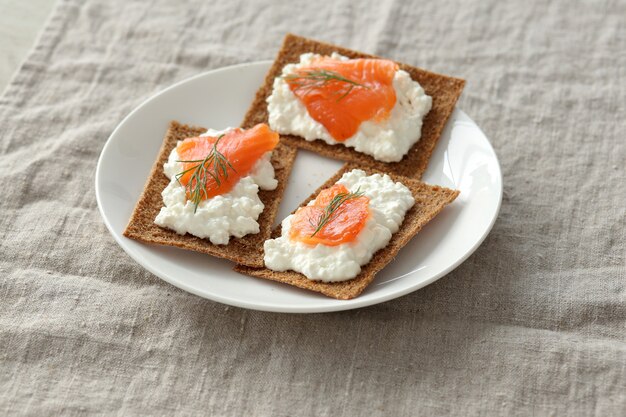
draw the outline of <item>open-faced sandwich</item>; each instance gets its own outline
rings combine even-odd
[[[236,271],[314,291],[339,299],[349,299],[358,296],[421,228],[457,197],[458,191],[419,182],[433,150],[464,86],[463,80],[433,73],[404,64],[288,34],[276,59],[245,117],[241,127],[218,131],[172,123],[144,190],[123,235],[143,242],[175,246],[229,259],[237,263]],[[271,228],[296,154],[296,148],[303,148],[349,162],[320,188],[272,232]]]
[[[159,154],[147,183],[124,232],[125,236],[142,242],[175,246],[229,259],[242,264],[256,266],[262,265],[261,247],[270,234],[272,226],[287,179],[295,158],[295,149],[280,144],[278,135],[265,124],[259,124],[248,129],[234,128],[219,131],[187,126],[172,121]]]
[[[323,185],[276,229],[264,245],[264,258],[265,268],[257,268],[241,265],[235,266],[236,271],[253,276],[286,283],[340,299],[349,299],[358,296],[373,280],[376,274],[394,258],[400,250],[429,221],[457,197],[458,191],[426,184],[417,180],[395,175],[389,175],[370,168],[362,169],[347,165]]]
[[[272,129],[278,132],[285,143],[331,157],[419,179],[426,168],[431,154],[447,120],[451,114],[464,86],[463,80],[430,72],[414,67],[332,45],[288,34],[247,116],[248,127],[258,123],[268,123]]]

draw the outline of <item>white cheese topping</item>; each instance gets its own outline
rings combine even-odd
[[[402,184],[394,181],[387,175],[382,176],[378,174],[368,176],[364,171],[356,169],[344,174],[337,183],[342,184],[352,192],[356,192],[359,188],[369,199],[370,217],[354,241],[334,246],[328,246],[320,244],[312,245],[290,240],[289,235],[293,214],[282,221],[282,235],[275,239],[267,240],[264,245],[264,260],[267,268],[277,271],[293,270],[303,274],[310,279],[328,282],[349,280],[357,276],[362,266],[370,261],[374,253],[388,244],[392,234],[398,231],[406,213],[414,204],[414,199],[410,190]]]
[[[200,202],[194,214],[195,204],[187,200],[185,190],[176,180],[175,176],[183,170],[183,164],[176,161],[180,160],[175,147],[170,154],[168,160],[164,165],[164,173],[171,181],[163,191],[162,195],[164,204],[154,222],[159,226],[171,229],[180,234],[188,233],[201,238],[207,238],[214,244],[227,244],[231,236],[242,237],[248,234],[260,233],[259,225],[256,220],[265,207],[258,196],[258,189],[271,190],[277,188],[277,181],[274,176],[274,169],[270,161],[272,152],[265,153],[256,163],[248,175],[241,178],[238,182],[229,192]],[[217,131],[210,130],[201,136],[216,136],[229,130]]]
[[[267,98],[269,117],[269,126],[278,133],[298,135],[309,141],[320,139],[329,144],[341,143],[358,151],[372,156],[376,159],[385,162],[399,161],[420,138],[423,117],[431,110],[432,98],[426,94],[418,82],[412,80],[407,72],[398,69],[395,74],[393,82],[397,100],[388,118],[380,122],[368,121],[363,122],[355,134],[343,142],[336,141],[324,126],[310,117],[305,106],[294,94],[285,80],[280,77],[274,79],[272,94]],[[320,55],[309,53],[301,55],[299,64],[290,64],[283,67],[282,76],[292,73],[301,67],[311,65]],[[346,60],[346,57],[333,53],[331,58]]]

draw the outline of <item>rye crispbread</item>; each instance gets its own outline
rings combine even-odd
[[[158,156],[153,166],[147,182],[126,228],[123,233],[126,237],[147,243],[172,246],[204,253],[231,260],[238,263],[253,266],[263,266],[262,251],[263,242],[270,236],[272,226],[287,180],[295,159],[296,151],[288,146],[280,144],[274,149],[271,160],[279,186],[273,191],[259,190],[259,196],[265,207],[258,219],[260,233],[247,235],[241,238],[232,237],[228,245],[214,245],[207,239],[202,239],[189,234],[181,235],[171,230],[157,226],[154,221],[163,204],[161,193],[170,181],[163,173],[163,166],[178,141],[204,133],[206,129],[198,127],[184,125],[172,120],[168,129]]]
[[[410,189],[415,199],[415,205],[406,213],[405,218],[398,232],[393,235],[388,245],[374,254],[372,260],[362,267],[361,271],[356,278],[347,281],[330,283],[310,280],[300,273],[292,271],[277,272],[269,269],[238,265],[233,269],[240,273],[256,277],[289,284],[297,287],[321,293],[327,296],[344,300],[356,297],[374,280],[376,274],[392,261],[398,253],[418,232],[421,228],[438,214],[446,205],[451,203],[458,195],[459,191],[448,189],[443,187],[426,184],[417,180],[392,174],[388,174],[395,181],[399,181]],[[344,173],[355,168],[362,169],[370,175],[377,173],[385,174],[377,169],[359,167],[351,164],[347,164],[300,205],[303,206],[316,197],[321,190],[329,187],[339,180]],[[272,238],[280,237],[281,232],[280,224],[272,233]]]
[[[448,119],[452,113],[465,84],[464,80],[430,72],[398,62],[400,69],[407,71],[413,80],[417,81],[433,99],[432,108],[423,121],[421,138],[409,151],[401,161],[390,163],[381,162],[368,155],[356,151],[343,145],[329,145],[321,140],[307,141],[299,136],[281,135],[282,141],[287,144],[312,151],[325,156],[351,162],[361,166],[368,166],[386,172],[391,172],[408,177],[420,179],[427,166],[430,157]],[[246,116],[243,127],[250,127],[259,123],[268,123],[267,99],[272,93],[274,78],[280,75],[283,67],[290,63],[298,63],[302,53],[311,52],[329,56],[333,52],[352,58],[379,58],[374,56],[287,33],[276,59],[266,77],[263,85],[257,92],[255,99]]]

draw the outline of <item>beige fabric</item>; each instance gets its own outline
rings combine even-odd
[[[30,50],[37,36],[41,31],[55,3],[55,0],[33,0],[18,2],[11,0],[0,0],[0,54],[0,92],[2,92],[23,60]]]
[[[622,1],[551,2],[457,1],[332,1],[291,1],[246,5],[241,1],[198,1],[62,0],[38,44],[0,100],[0,212],[0,415],[218,415],[222,416],[505,415],[623,415],[626,409],[625,178],[626,4]],[[124,116],[148,96],[177,81],[215,67],[272,57],[288,30],[468,79],[460,105],[485,129],[501,160],[506,190],[501,213],[490,236],[464,264],[438,282],[403,298],[358,311],[315,315],[270,314],[228,307],[182,292],[146,272],[125,255],[106,230],[97,211],[93,188],[96,159],[109,134]]]

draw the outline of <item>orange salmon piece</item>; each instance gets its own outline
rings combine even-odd
[[[259,124],[245,131],[239,128],[231,130],[221,137],[215,149],[223,155],[230,166],[226,165],[226,176],[222,170],[217,176],[219,184],[214,177],[207,173],[204,177],[206,182],[205,191],[202,196],[202,200],[226,193],[231,190],[242,177],[247,176],[256,163],[265,153],[274,149],[279,141],[279,135],[273,131],[265,124]],[[181,185],[187,186],[192,179],[194,172],[194,167],[198,167],[205,158],[212,153],[218,138],[206,136],[208,137],[194,137],[183,140],[176,148],[180,161],[199,161],[197,162],[183,162],[183,172],[190,170],[178,178]],[[208,172],[215,173],[215,167],[214,160],[205,163]],[[189,186],[187,192],[187,198],[190,199]],[[195,187],[195,181],[190,187]]]
[[[370,216],[369,205],[369,198],[364,195],[344,201],[331,215],[329,220],[318,232],[314,234],[320,219],[325,215],[327,207],[337,195],[350,193],[344,185],[336,184],[331,187],[320,192],[312,205],[299,208],[292,218],[289,239],[312,245],[321,244],[329,246],[335,246],[354,241],[364,226]]]
[[[393,79],[398,67],[393,61],[381,59],[353,59],[345,61],[324,57],[309,66],[300,68],[294,74],[284,77],[291,90],[305,106],[310,116],[325,127],[333,138],[338,141],[344,141],[356,133],[361,123],[368,120],[381,121],[388,117],[396,102],[396,95],[393,86]],[[338,74],[346,80],[338,80],[332,76],[324,81],[328,74]]]

